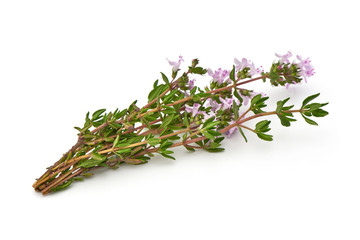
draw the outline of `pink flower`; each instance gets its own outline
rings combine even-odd
[[[167,60],[172,67],[173,65],[173,67],[172,71],[174,72],[178,71],[180,66],[181,62],[184,62],[183,58],[180,54],[179,59],[177,62],[168,60],[167,58]]]
[[[213,117],[215,117],[216,116],[214,112],[210,112],[208,115],[206,112],[203,112],[204,120],[205,121],[210,118]]]
[[[290,63],[289,59],[292,55],[292,54],[289,50],[286,54],[282,55],[275,53],[275,54],[279,59],[280,57],[280,61],[281,65],[283,63]]]
[[[225,132],[225,134],[227,138],[231,138],[232,135],[236,132],[237,128],[237,126],[230,128],[229,130]],[[230,126],[232,124],[236,122],[233,120],[232,119],[229,123]]]
[[[201,105],[198,103],[194,103],[194,105],[192,107],[186,104],[185,105],[185,111],[192,114],[192,116],[195,116],[199,114],[200,113],[199,109]]]
[[[215,113],[216,112],[221,108],[222,104],[217,103],[217,101],[215,100],[207,99],[206,106],[207,104],[207,107],[211,106],[211,108],[212,106],[211,111]]]
[[[233,100],[232,98],[228,98],[224,99],[221,97],[219,97],[219,98],[222,103],[222,107],[220,107],[224,110],[230,109],[232,108]]]
[[[188,84],[189,86],[190,91],[191,90],[195,87],[194,86],[195,79],[191,79],[193,80],[189,80]]]
[[[253,76],[258,75],[262,75],[260,74],[264,71],[259,68],[256,68],[254,64],[255,63],[252,63],[249,65],[250,69],[250,75]]]
[[[222,70],[220,67],[217,71],[213,72],[209,67],[208,71],[208,75],[212,77],[213,78],[213,82],[220,84],[222,84],[226,78],[228,78],[230,72],[227,70]]]
[[[246,58],[242,58],[242,59],[241,63],[237,58],[234,58],[235,67],[236,71],[240,71],[244,69],[244,68],[249,66],[249,62]]]
[[[304,79],[306,83],[307,82],[307,78],[313,76],[315,74],[313,66],[311,64],[311,60],[308,59],[310,58],[302,59],[303,58],[299,55],[297,55],[297,59],[301,62],[296,63],[296,64],[300,69],[300,77],[301,75]]]

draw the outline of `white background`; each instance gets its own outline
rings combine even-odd
[[[359,85],[359,13],[354,1],[125,1],[0,1],[0,92],[1,162],[0,239],[267,239],[360,239],[360,186],[358,89]],[[76,142],[76,130],[72,127],[82,125],[86,112],[104,108],[111,110],[127,107],[135,98],[143,105],[154,80],[160,77],[159,72],[171,73],[166,58],[174,60],[182,53],[188,64],[194,58],[199,57],[201,66],[215,68],[231,68],[234,58],[246,57],[268,69],[275,58],[274,54],[289,51],[311,57],[317,73],[309,82],[289,89],[275,88],[259,83],[249,85],[250,89],[267,92],[273,105],[277,100],[290,96],[297,106],[307,96],[321,91],[320,102],[331,102],[326,108],[331,114],[325,118],[318,119],[319,127],[306,125],[301,118],[289,128],[282,127],[277,118],[271,118],[274,142],[264,142],[247,132],[249,140],[247,144],[238,136],[225,142],[225,153],[212,154],[205,152],[188,153],[180,149],[176,151],[176,161],[156,157],[149,164],[137,166],[124,166],[115,171],[104,171],[81,183],[75,183],[68,190],[44,197],[33,191],[31,185],[44,171]],[[205,86],[207,80],[198,80],[196,85]]]

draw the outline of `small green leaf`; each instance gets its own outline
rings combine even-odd
[[[318,109],[314,111],[312,111],[312,115],[315,117],[323,117],[329,114],[328,112],[322,109]]]
[[[314,121],[306,117],[302,114],[302,116],[307,123],[311,125],[317,125],[315,126],[319,125]]]
[[[177,160],[172,156],[164,153],[160,153],[161,155],[167,158],[169,158],[173,160]]]
[[[157,87],[158,83],[158,80],[156,80],[153,85],[153,88]]]
[[[210,123],[209,123],[206,125],[207,126],[202,129],[210,129],[216,126],[216,125],[220,124],[220,121],[215,121]]]
[[[265,128],[266,129],[268,127],[271,122],[272,121],[266,120],[265,120],[258,122],[256,125],[256,126],[255,130],[258,131],[262,132],[264,131],[260,131]]]
[[[237,105],[235,100],[233,100],[233,106],[234,118],[237,119],[239,118],[239,112],[238,109],[239,111],[239,106]]]
[[[267,141],[272,141],[273,140],[273,136],[271,135],[266,134],[262,133],[257,133],[257,136],[261,139]]]
[[[233,64],[233,67],[231,71],[229,76],[231,80],[235,82],[235,67]]]
[[[219,136],[223,135],[219,132],[212,130],[208,129],[210,130],[207,130],[207,132],[214,136]]]
[[[165,150],[174,144],[173,142],[169,142],[167,138],[163,143],[162,142],[159,148],[161,150]]]
[[[131,148],[123,148],[125,149],[120,149],[116,151],[117,154],[121,154],[128,153],[132,151]]]
[[[224,148],[210,148],[206,149],[208,152],[221,152],[225,150]]]
[[[240,101],[240,106],[242,104],[243,100],[238,91],[235,89],[233,93],[236,98]]]
[[[80,163],[78,167],[88,168],[93,167],[100,164],[101,163],[106,160],[106,158],[102,156],[101,155],[96,153],[92,153],[92,158],[86,160]]]
[[[183,146],[189,151],[194,152],[195,150],[195,149],[188,146]]]
[[[106,111],[106,109],[100,109],[96,111],[95,111],[92,116],[93,121],[94,120],[97,120],[100,116],[100,115]]]
[[[251,99],[251,105],[255,105],[262,97],[261,94],[259,94],[255,96]]]
[[[215,140],[215,136],[214,136],[208,132],[206,131],[202,132],[202,133],[206,138],[210,139]]]
[[[285,99],[281,101],[281,100],[277,102],[277,105],[276,112],[279,114],[283,109],[284,104],[291,98],[287,98]]]
[[[161,141],[161,139],[156,138],[152,138],[148,140],[148,144],[152,146],[154,146],[160,143]]]
[[[241,127],[237,126],[239,131],[244,139],[246,143],[247,141],[248,143],[248,141]]]
[[[116,148],[121,148],[126,147],[130,145],[129,143],[118,143],[114,146],[116,146]]]
[[[166,84],[169,84],[169,81],[165,74],[164,75],[161,71],[162,78]]]
[[[117,135],[113,143],[113,147],[114,147],[118,144],[120,137],[120,135]]]
[[[304,100],[302,104],[302,108],[306,105],[311,101],[316,98],[321,94],[319,93],[317,94],[315,94],[308,97]]]
[[[210,123],[214,121],[215,117],[215,116],[208,118],[203,124],[203,128],[207,128],[205,127]]]
[[[167,118],[166,116],[164,120],[163,118],[163,121],[160,127],[161,128],[165,128],[170,124],[174,117],[174,115],[168,115]]]
[[[189,67],[190,72],[194,74],[198,74],[202,75],[207,73],[207,70],[201,67]]]
[[[214,148],[219,148],[217,147],[221,146],[221,144],[214,142],[210,142],[209,146],[207,147],[211,149]]]
[[[285,117],[280,114],[278,114],[278,116],[280,120],[282,125],[286,127],[287,127],[291,125],[289,120],[287,120],[289,119]]]
[[[102,154],[100,154],[96,152],[92,152],[91,155],[93,159],[100,161],[102,161],[106,159],[106,157],[101,155]]]
[[[57,192],[55,191],[63,190],[68,187],[70,186],[70,185],[73,181],[74,180],[69,180],[51,189],[52,192]]]
[[[190,127],[189,126],[188,116],[186,111],[184,111],[183,123],[186,127]]]

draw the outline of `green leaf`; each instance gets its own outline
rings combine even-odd
[[[202,132],[202,133],[206,138],[210,139],[215,140],[215,136],[214,136],[208,132],[206,131]]]
[[[231,80],[235,82],[235,67],[233,64],[233,67],[231,71],[229,76]]]
[[[259,94],[255,96],[251,99],[251,105],[255,105],[262,97],[261,94]]]
[[[198,74],[202,75],[207,73],[207,70],[201,67],[189,67],[190,72],[194,74]]]
[[[118,144],[120,137],[120,135],[117,135],[113,143],[113,147],[114,147]]]
[[[312,115],[315,117],[323,117],[329,114],[328,113],[328,112],[322,109],[318,109],[314,111],[312,111]]]
[[[214,141],[214,142],[219,143],[225,139],[225,137],[218,137],[220,138],[216,138]]]
[[[131,152],[133,150],[130,148],[123,148],[125,149],[120,149],[115,152],[118,154],[122,154]]]
[[[203,124],[203,128],[204,128],[210,123],[214,121],[215,117],[215,116],[208,118]]]
[[[257,131],[264,132],[261,130],[265,129],[268,129],[268,127],[271,122],[272,121],[266,120],[262,120],[264,121],[261,121],[256,124],[255,131]]]
[[[289,119],[285,117],[280,114],[277,114],[277,116],[278,116],[280,120],[282,125],[286,127],[290,126],[291,125],[289,120],[287,120]]]
[[[158,83],[158,80],[156,80],[153,85],[153,88],[157,87]]]
[[[171,114],[175,114],[178,112],[174,111],[176,110],[172,108],[170,109],[166,109],[162,111],[163,114],[167,114],[167,115]]]
[[[188,116],[186,111],[184,111],[183,123],[186,127],[190,127],[189,126]]]
[[[167,115],[169,116],[165,117],[165,120],[164,118],[160,127],[161,128],[166,128],[172,121],[174,117],[174,115]]]
[[[163,103],[166,104],[167,104],[169,100],[171,100],[172,97],[179,92],[176,88],[175,90],[173,90],[164,98]]]
[[[233,93],[236,98],[240,101],[240,106],[242,104],[243,100],[242,98],[236,89],[235,89]]]
[[[237,119],[239,118],[239,112],[238,109],[239,111],[239,106],[237,105],[235,100],[233,100],[233,106],[234,118]]]
[[[100,154],[96,152],[92,152],[91,155],[92,158],[99,161],[103,161],[107,158],[104,156],[103,156]]]
[[[213,148],[217,148],[222,145],[220,144],[215,142],[211,142],[208,147],[208,148],[213,149]]]
[[[163,143],[162,142],[159,148],[161,150],[165,150],[174,144],[173,142],[169,142],[167,138]]]
[[[304,100],[302,104],[302,108],[306,105],[311,101],[316,98],[321,94],[319,93],[312,95],[308,97]]]
[[[167,158],[169,158],[173,160],[177,160],[172,156],[164,153],[160,153],[161,155]]]
[[[214,136],[219,136],[223,135],[219,132],[212,130],[208,129],[210,130],[207,130],[207,132]]]
[[[164,75],[161,71],[162,78],[166,84],[169,84],[169,81],[165,74]]]
[[[156,138],[152,138],[148,140],[148,144],[152,146],[154,146],[158,144],[160,144],[161,140],[161,139]]]
[[[248,141],[244,133],[245,132],[243,132],[241,127],[237,126],[239,131],[244,139],[246,143],[247,141],[248,143]]]
[[[276,111],[278,114],[282,111],[284,104],[291,98],[287,98],[285,99],[281,101],[281,100],[277,102],[277,106]]]
[[[188,146],[183,146],[189,151],[194,152],[195,150],[195,149]]]
[[[315,126],[319,125],[314,121],[306,117],[302,114],[302,116],[307,123],[311,125],[317,125]]]
[[[156,87],[149,93],[148,98],[149,102],[150,102],[155,99],[164,91],[168,88],[168,86],[164,84],[161,84]]]
[[[114,114],[114,117],[116,120],[121,118],[122,117],[127,113],[127,109],[125,109],[120,112],[116,112],[118,113]]]
[[[272,141],[273,140],[273,136],[271,135],[266,134],[262,133],[257,133],[257,136],[261,139],[267,141]]]
[[[214,127],[219,124],[220,124],[220,121],[216,121],[214,122],[209,123],[206,125],[207,126],[202,129],[210,129]]]
[[[95,152],[92,152],[91,156],[93,157],[91,158],[86,160],[80,163],[78,167],[88,168],[93,167],[100,164],[101,163],[106,160],[106,157],[99,154]]]
[[[106,109],[100,109],[96,111],[92,114],[92,120],[97,120],[100,116],[100,115],[106,111]]]
[[[116,148],[121,148],[126,147],[130,145],[129,143],[118,143],[114,146],[116,146]]]
[[[221,152],[225,150],[224,148],[210,148],[206,149],[208,152]]]
[[[70,185],[73,181],[74,180],[69,180],[51,189],[52,192],[57,192],[55,191],[63,190],[68,187],[70,186]]]

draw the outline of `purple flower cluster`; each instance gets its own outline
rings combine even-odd
[[[312,76],[315,74],[313,66],[311,64],[311,60],[308,58],[304,59],[299,55],[296,56],[297,60],[296,62],[295,60],[291,63],[290,62],[290,58],[293,56],[291,52],[289,50],[287,53],[282,55],[280,54],[275,53],[275,54],[279,59],[280,64],[292,64],[296,65],[300,70],[300,77],[302,77],[307,83],[307,78]],[[285,85],[287,89],[288,89],[291,84],[289,83],[288,83]],[[280,70],[282,66],[282,65],[280,65],[279,68]],[[298,82],[293,82],[293,84],[296,84]]]
[[[172,67],[173,67],[172,70],[173,72],[177,72],[178,71],[182,61],[183,63],[184,61],[184,60],[182,56],[180,55],[178,60],[177,62],[175,61],[171,61],[167,59],[167,60]]]
[[[228,93],[218,95],[216,98],[207,98],[204,104],[196,102],[191,105],[185,103],[185,111],[190,114],[195,121],[199,120],[204,121],[212,117],[221,122],[220,126],[223,127],[233,124],[238,119],[234,119],[233,104],[235,100],[236,105],[240,105],[239,99],[234,97],[234,91],[232,94]],[[275,78],[275,81],[283,81],[287,80],[286,84],[279,84],[284,87],[288,88],[292,84],[296,84],[300,82],[301,78],[305,80],[315,74],[314,69],[308,57],[304,59],[299,55],[296,56],[296,60],[290,60],[294,56],[289,50],[287,53],[283,54],[274,53],[280,59],[275,63],[274,72],[280,74],[280,80]],[[237,81],[256,76],[266,75],[262,67],[256,67],[254,63],[246,58],[242,58],[241,60],[234,58],[235,70],[235,77]],[[230,79],[230,70],[223,69],[219,68],[214,71],[208,67],[207,72],[211,79],[210,89],[215,89],[224,87],[229,85],[233,82]],[[257,93],[253,91],[245,89],[234,89],[242,99],[242,106],[246,106],[254,96],[261,94],[263,97],[267,94],[261,93]],[[172,61],[168,60],[169,64],[173,67],[173,72],[177,72],[182,62],[184,61],[182,56],[179,56],[178,61]],[[186,97],[190,96],[188,90],[192,90],[195,85],[195,79],[188,79],[185,85],[187,88],[184,92]],[[233,127],[224,134],[228,137],[230,137],[237,131],[237,127]],[[286,79],[282,78],[286,75]]]
[[[297,63],[296,62],[297,65],[300,69],[300,75],[304,78],[305,82],[307,82],[307,78],[313,76],[315,74],[313,66],[311,64],[311,60],[308,59],[310,58],[302,59],[303,58],[299,55],[297,55],[297,59],[300,61]]]
[[[207,71],[208,75],[212,77],[213,78],[212,81],[220,85],[221,84],[230,82],[229,81],[229,77],[230,71],[226,70],[223,70],[220,68],[214,72],[209,68]]]
[[[218,120],[216,116],[221,117],[219,111],[231,110],[233,106],[233,101],[237,102],[235,103],[240,105],[240,101],[236,98],[235,99],[231,97],[231,98],[226,97],[226,98],[219,97],[220,103],[215,100],[208,98],[205,103],[205,108],[209,108],[210,106],[210,111],[208,112],[201,110],[200,109],[201,105],[198,103],[194,103],[192,107],[187,104],[185,104],[185,111],[190,114],[194,117],[201,115],[202,116],[204,120],[206,120],[212,117],[216,117],[214,118]],[[227,137],[231,137],[236,131],[236,127],[229,129],[225,134]],[[228,123],[230,124],[234,122],[234,120],[232,120]]]
[[[236,72],[234,73],[237,74],[246,68],[249,68],[249,77],[252,77],[257,75],[261,75],[261,74],[264,70],[261,68],[256,68],[254,63],[251,61],[245,58],[241,58],[243,59],[240,61],[236,58],[234,58],[235,68]]]

